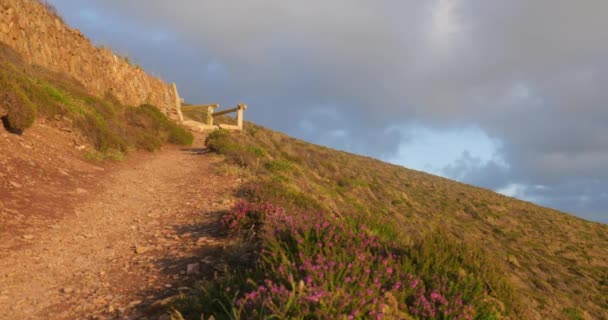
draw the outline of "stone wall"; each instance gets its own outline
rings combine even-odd
[[[0,0],[0,41],[6,43],[21,55],[28,63],[38,65],[52,71],[68,74],[82,83],[91,94],[102,97],[109,93],[113,95],[122,103],[133,106],[149,103],[158,107],[171,118],[177,119],[179,112],[177,89],[159,79],[151,76],[139,68],[130,64],[124,59],[117,56],[107,49],[95,47],[80,31],[69,27],[51,10],[45,5],[36,0]]]

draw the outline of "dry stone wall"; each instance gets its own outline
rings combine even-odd
[[[107,49],[95,47],[80,31],[69,27],[51,10],[44,4],[36,0],[0,0],[0,40],[18,52],[28,63],[38,65],[52,71],[68,74],[82,83],[91,94],[102,97],[107,94],[111,94],[124,104],[136,106],[146,103],[154,104],[173,119],[178,119],[179,107],[177,89],[159,79],[151,76],[139,68],[128,63],[125,59],[118,57]]]

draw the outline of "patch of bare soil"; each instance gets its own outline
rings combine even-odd
[[[154,312],[162,309],[162,299],[189,291],[194,279],[224,267],[218,255],[229,243],[219,233],[218,216],[234,203],[233,193],[240,182],[235,178],[221,177],[216,174],[215,166],[222,159],[206,152],[199,136],[194,148],[166,147],[158,153],[135,153],[122,163],[92,163],[84,160],[74,134],[38,124],[24,136],[11,135],[0,130],[0,319],[125,319],[146,317],[155,318]]]

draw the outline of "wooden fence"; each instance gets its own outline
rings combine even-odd
[[[227,130],[243,130],[244,112],[247,108],[246,104],[239,103],[236,107],[216,112],[216,109],[219,108],[219,104],[196,105],[190,107],[201,108],[207,108],[207,116],[206,123],[202,123],[194,121],[189,120],[187,121],[183,121],[183,124],[194,128],[202,131],[205,130],[226,129]],[[237,125],[223,124],[216,124],[217,117],[231,113],[236,113],[237,117]]]
[[[196,105],[191,107],[203,108],[207,108],[207,116],[206,123],[203,123],[192,120],[185,120],[182,113],[181,106],[184,101],[180,97],[175,84],[173,82],[172,87],[174,91],[176,100],[176,116],[182,124],[192,129],[201,131],[206,130],[224,129],[229,130],[243,130],[244,112],[247,108],[246,104],[240,103],[235,107],[221,111],[215,113],[215,109],[219,108],[219,104]],[[237,125],[221,124],[215,124],[216,117],[236,112],[237,116]]]

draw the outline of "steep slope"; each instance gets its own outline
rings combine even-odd
[[[217,132],[211,135],[208,142],[211,149],[226,156],[226,161],[234,168],[231,172],[247,177],[252,183],[243,187],[242,194],[250,199],[268,201],[285,208],[289,211],[324,212],[328,215],[347,218],[367,227],[375,234],[404,248],[423,238],[425,234],[443,231],[476,248],[482,248],[491,263],[505,272],[504,279],[511,283],[524,311],[518,317],[540,319],[608,319],[608,226],[583,220],[570,215],[500,195],[490,191],[371,159],[310,144],[252,124],[248,124],[243,134]]]

